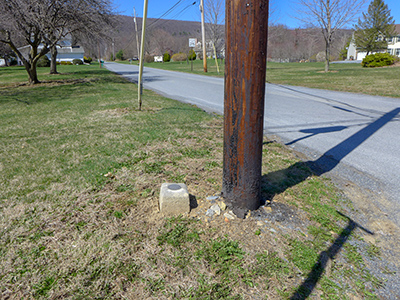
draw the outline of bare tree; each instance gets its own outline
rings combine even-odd
[[[218,52],[224,44],[224,37],[225,33],[223,24],[224,24],[225,9],[223,0],[207,0],[205,4],[205,15],[207,31],[211,41],[216,49],[216,52]]]
[[[171,49],[173,42],[172,35],[164,30],[160,28],[158,28],[153,31],[151,41],[153,45],[152,48],[153,50],[154,48],[154,52],[162,55],[168,50],[172,50]]]
[[[297,18],[303,22],[311,26],[320,28],[325,41],[325,72],[329,72],[329,66],[331,51],[331,47],[334,36],[337,30],[342,28],[347,24],[355,20],[356,17],[360,12],[366,0],[297,0],[300,7]]]
[[[111,15],[111,5],[109,0],[48,0],[44,1],[30,0],[9,0],[5,1],[0,1],[0,41],[9,45],[24,65],[29,77],[29,83],[34,84],[39,83],[37,75],[36,64],[40,57],[48,53],[51,49],[55,47],[60,40],[69,34],[78,31],[82,31],[94,33],[100,32],[104,21]],[[16,36],[21,35],[25,42],[29,45],[30,49],[28,57],[24,56],[15,43]]]

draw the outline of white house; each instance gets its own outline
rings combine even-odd
[[[0,67],[6,66],[6,60],[4,58],[0,58]]]
[[[393,55],[399,56],[400,58],[400,24],[396,24],[398,25],[395,25],[395,35],[393,36],[388,39],[388,47],[387,52]],[[364,59],[367,53],[364,51],[359,51],[355,45],[353,40],[351,42],[348,49],[347,56],[347,60],[360,60]]]
[[[65,61],[69,61],[72,62],[74,58],[75,59],[79,59],[83,61],[84,55],[84,48],[80,46],[77,45],[72,47],[71,40],[68,38],[65,39],[60,41],[58,45],[57,46],[56,45],[58,54],[57,55],[57,62]],[[19,48],[18,49],[26,59],[27,58],[31,49],[30,45]],[[22,66],[22,61],[18,58],[18,64]],[[50,59],[51,54],[47,52],[46,56]],[[41,44],[38,48],[39,52],[43,47]]]

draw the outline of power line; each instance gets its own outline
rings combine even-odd
[[[180,15],[181,14],[185,11],[192,6],[193,6],[198,2],[196,1],[191,4],[187,6],[179,12],[179,13],[172,17],[173,19],[179,17]]]
[[[149,29],[152,26],[161,19],[173,11],[182,1],[183,0],[179,0],[179,1],[175,3],[175,4],[159,17],[152,23],[149,25]]]
[[[184,12],[189,8],[197,3],[196,1],[194,2],[193,3],[188,5],[179,12],[170,18],[171,19],[166,20],[164,19],[162,23],[159,24],[160,26],[164,24],[168,21],[171,20],[175,20],[173,19],[177,18]],[[153,22],[150,26],[149,24],[149,28],[150,28],[157,22]],[[156,20],[158,21],[161,19]]]

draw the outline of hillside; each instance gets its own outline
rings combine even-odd
[[[268,55],[270,59],[277,61],[293,61],[306,60],[314,57],[320,52],[324,51],[324,41],[319,29],[315,28],[301,29],[291,29],[284,25],[276,25],[269,28]],[[149,18],[147,21],[146,39],[145,50],[147,54],[158,55],[168,51],[172,53],[189,51],[188,42],[189,38],[196,38],[201,40],[201,22],[159,19]],[[138,56],[134,18],[130,16],[117,15],[117,24],[113,38],[106,42],[100,44],[101,57],[109,59],[112,53],[122,50],[126,58]],[[338,31],[332,47],[332,54],[336,60],[339,53],[345,46],[351,36],[352,30],[344,29]],[[81,42],[87,51],[87,55],[97,58],[99,49],[99,45],[88,42]],[[142,18],[137,18],[138,35],[140,40],[142,24]],[[222,24],[219,29],[223,33],[225,28]],[[208,41],[210,35],[207,29],[206,38]]]

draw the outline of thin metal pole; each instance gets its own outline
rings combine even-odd
[[[204,10],[204,0],[201,0],[200,8],[201,14],[201,20],[202,34],[202,38],[203,56],[203,64],[204,72],[207,72],[207,57],[206,48],[205,29]]]
[[[141,110],[142,102],[142,82],[143,66],[144,52],[145,36],[145,32],[147,16],[148,0],[144,0],[144,7],[142,25],[142,34],[141,41],[140,58],[139,68],[138,85],[138,96],[139,110]]]
[[[225,72],[224,127],[223,187],[222,196],[238,217],[244,217],[247,211],[258,209],[261,201],[261,175],[265,89],[266,81],[266,67],[268,24],[268,0],[226,0],[226,49]]]

